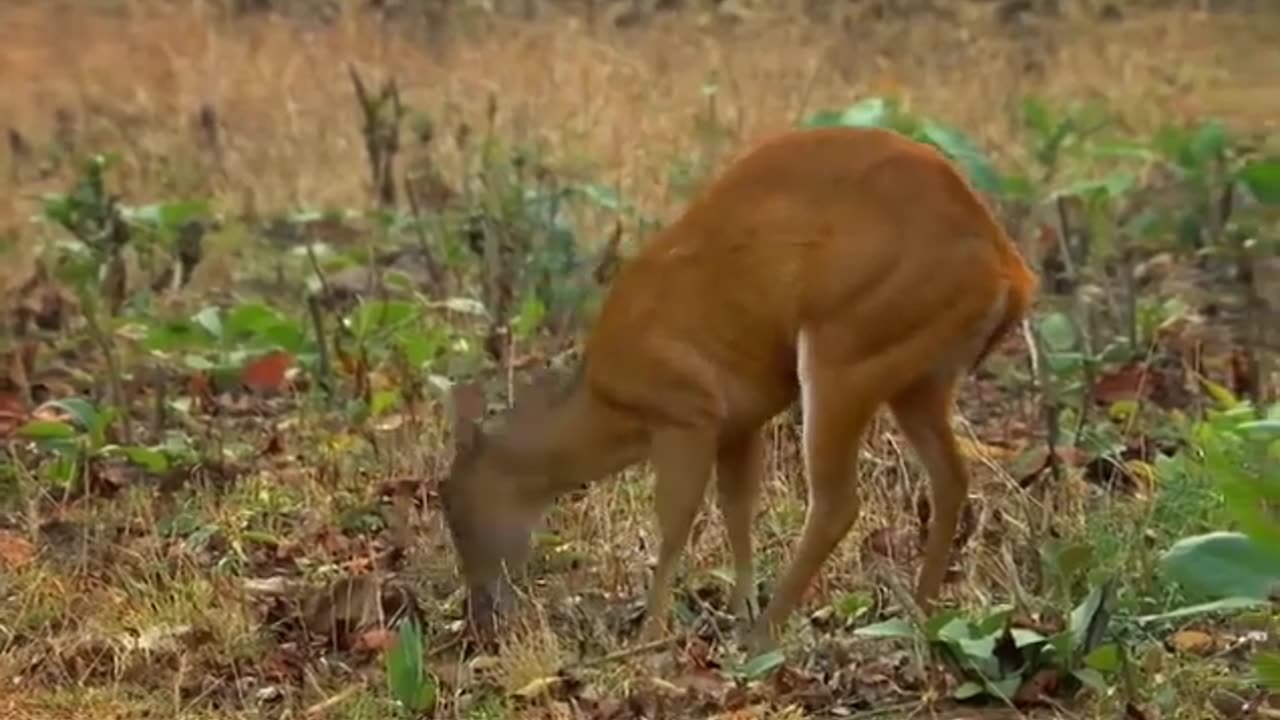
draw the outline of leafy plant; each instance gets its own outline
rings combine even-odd
[[[438,684],[436,678],[426,668],[423,661],[424,647],[420,628],[414,620],[408,619],[399,623],[396,643],[385,655],[385,666],[388,686],[393,697],[407,715],[416,716],[433,712],[438,698]]]
[[[903,619],[896,618],[856,629],[855,634],[866,637],[899,638],[924,642],[940,654],[964,680],[952,693],[958,700],[973,699],[984,696],[1010,701],[1025,684],[1045,670],[1055,671],[1099,691],[1106,688],[1104,673],[1118,670],[1120,647],[1113,643],[1103,643],[1110,618],[1115,582],[1108,580],[1092,589],[1085,598],[1070,614],[1066,628],[1048,636],[1034,630],[1013,625],[1013,609],[1010,605],[997,607],[969,619],[958,611],[948,610],[936,614],[919,627]]]
[[[1239,530],[1219,530],[1184,538],[1168,549],[1163,558],[1164,570],[1196,595],[1218,598],[1245,598],[1264,600],[1275,598],[1280,591],[1280,404],[1274,407],[1261,419],[1250,403],[1238,402],[1224,411],[1210,412],[1208,418],[1195,426],[1191,437],[1195,455],[1186,461],[1199,468],[1221,491],[1229,515]]]
[[[1001,193],[1003,186],[1002,176],[988,157],[969,136],[955,128],[931,119],[918,117],[906,111],[895,98],[869,97],[840,110],[822,110],[801,121],[801,128],[830,127],[867,127],[888,129],[936,147],[963,169],[973,184],[981,191],[993,194]]]
[[[18,429],[18,435],[33,442],[38,450],[48,454],[52,459],[44,467],[46,477],[61,487],[70,488],[87,471],[89,463],[98,458],[121,458],[150,472],[160,473],[170,468],[170,448],[113,442],[108,438],[110,426],[119,419],[119,411],[113,408],[101,409],[81,398],[67,398],[48,402],[45,407],[61,411],[67,419],[39,419],[28,421]]]

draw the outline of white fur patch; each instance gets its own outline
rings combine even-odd
[[[812,496],[811,470],[812,469],[811,456],[813,452],[812,442],[813,436],[814,405],[818,397],[814,390],[812,361],[809,337],[802,327],[797,335],[796,346],[797,357],[796,364],[802,415],[802,453],[807,485]],[[810,497],[810,505],[812,505],[812,497]]]

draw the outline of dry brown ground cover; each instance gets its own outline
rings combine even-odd
[[[134,350],[138,318],[111,327],[140,434],[191,450],[160,473],[94,457],[68,486],[49,482],[49,459],[10,434],[0,469],[0,717],[13,718],[129,717],[388,717],[394,712],[383,680],[381,620],[410,608],[422,621],[445,717],[1076,717],[1246,717],[1258,693],[1241,677],[1245,644],[1274,641],[1274,616],[1248,617],[1244,623],[1177,625],[1136,633],[1128,678],[1073,699],[1044,690],[1039,705],[960,707],[946,697],[957,681],[910,645],[852,637],[850,628],[895,614],[915,567],[921,475],[890,422],[880,420],[864,452],[865,511],[788,634],[788,665],[762,681],[733,678],[736,658],[720,619],[727,559],[716,514],[701,519],[681,584],[684,637],[663,650],[621,656],[630,605],[642,595],[655,543],[648,483],[639,470],[563,501],[547,520],[524,624],[499,655],[463,659],[449,640],[461,602],[432,487],[449,461],[444,411],[433,389],[379,417],[327,405],[312,393],[210,388],[177,361]],[[356,253],[376,227],[365,218],[274,235],[260,228],[300,210],[371,208],[369,172],[348,65],[372,84],[393,76],[407,107],[399,167],[431,171],[477,208],[496,190],[476,173],[523,152],[532,174],[609,189],[633,206],[623,225],[623,252],[641,240],[641,218],[656,222],[678,212],[686,190],[756,138],[871,95],[896,97],[914,113],[964,129],[1004,168],[1035,168],[1017,108],[1030,93],[1057,109],[1092,100],[1106,105],[1123,135],[1145,139],[1167,124],[1219,116],[1233,135],[1275,139],[1280,115],[1280,16],[1132,10],[1119,19],[1069,6],[1061,17],[999,21],[994,3],[957,3],[950,12],[811,21],[767,4],[736,14],[677,11],[594,27],[553,7],[532,23],[463,8],[444,31],[406,19],[385,22],[360,3],[340,3],[328,19],[255,13],[226,17],[209,2],[45,2],[0,6],[0,113],[9,141],[0,151],[0,308],[6,319],[55,311],[32,362],[32,337],[0,334],[9,375],[0,390],[0,430],[43,400],[101,388],[109,371],[61,281],[34,273],[52,230],[33,221],[43,193],[66,191],[88,152],[117,152],[111,189],[131,204],[201,197],[221,216],[188,285],[154,299],[145,312],[158,317],[253,298],[307,319],[301,285],[310,269],[299,236]],[[1274,394],[1265,346],[1242,348],[1240,334],[1205,310],[1235,292],[1233,282],[1178,255],[1151,251],[1134,260],[1152,306],[1177,298],[1190,309],[1164,326],[1142,367],[1166,396],[1132,388],[1133,365],[1103,367],[1089,407],[1131,466],[1117,483],[1096,450],[1070,440],[1048,460],[1043,386],[1029,374],[1028,346],[1016,337],[965,390],[958,417],[975,473],[973,505],[946,597],[967,609],[1015,601],[1030,625],[1058,624],[1083,593],[1053,594],[1039,555],[1050,540],[1092,543],[1095,569],[1121,571],[1130,614],[1169,608],[1153,564],[1163,542],[1212,520],[1215,502],[1190,490],[1163,504],[1152,449],[1176,446],[1169,415],[1194,414],[1210,401],[1177,354],[1190,334],[1203,343],[1200,370],[1222,386],[1241,387],[1240,356],[1264,367],[1254,385]],[[803,522],[804,492],[790,418],[775,424],[764,508],[755,528],[765,592]],[[574,237],[593,251],[609,237],[617,214],[596,207],[574,210]],[[352,359],[350,380],[372,394],[404,384],[392,363],[365,368]],[[1132,395],[1157,406],[1122,422],[1106,414]],[[560,348],[574,327],[520,349],[534,359]],[[1038,266],[1057,248],[1026,232],[1025,250]],[[1260,263],[1260,293],[1280,288],[1280,268]],[[1046,295],[1040,311],[1062,306],[1094,286]],[[144,289],[148,279],[130,265],[128,292]],[[170,402],[167,425],[145,427]],[[438,375],[469,370],[442,360]],[[464,316],[447,322],[479,334]],[[507,182],[537,184],[513,170]]]

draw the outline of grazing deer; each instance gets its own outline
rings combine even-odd
[[[927,610],[942,584],[969,478],[948,418],[956,386],[1025,315],[1039,284],[980,196],[934,148],[882,129],[829,128],[785,133],[768,140],[735,162],[694,200],[681,217],[656,235],[619,271],[588,338],[581,367],[565,388],[522,395],[498,431],[482,432],[483,398],[475,386],[459,386],[454,395],[455,460],[441,487],[443,510],[469,591],[471,622],[488,628],[513,598],[505,570],[523,562],[533,526],[554,498],[647,458],[656,474],[656,509],[661,538],[656,568],[646,599],[646,637],[665,630],[673,575],[713,472],[736,575],[730,609],[742,619],[754,619],[746,643],[759,652],[776,646],[777,632],[860,512],[856,463],[864,429],[878,408],[886,403],[929,475],[933,510],[914,597]],[[762,614],[756,611],[750,527],[762,483],[765,423],[800,398],[809,507],[797,549]]]

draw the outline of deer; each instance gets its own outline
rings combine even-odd
[[[984,200],[949,159],[934,147],[889,130],[841,127],[795,130],[769,136],[738,157],[694,197],[677,218],[655,233],[619,268],[582,343],[580,362],[565,382],[550,372],[520,395],[495,428],[484,429],[484,394],[475,383],[453,386],[453,460],[439,486],[442,512],[465,585],[469,626],[493,632],[497,618],[515,606],[511,573],[527,561],[532,530],[555,499],[647,460],[653,474],[658,544],[655,567],[644,599],[642,640],[669,633],[669,602],[676,571],[712,479],[735,575],[727,603],[743,631],[741,642],[756,653],[776,649],[780,630],[859,515],[858,458],[867,425],[885,405],[927,474],[931,510],[912,601],[928,613],[942,587],[971,479],[949,419],[957,388],[1026,317],[1040,284]],[[757,605],[751,530],[764,482],[766,424],[798,400],[808,506],[797,544],[762,612]]]

